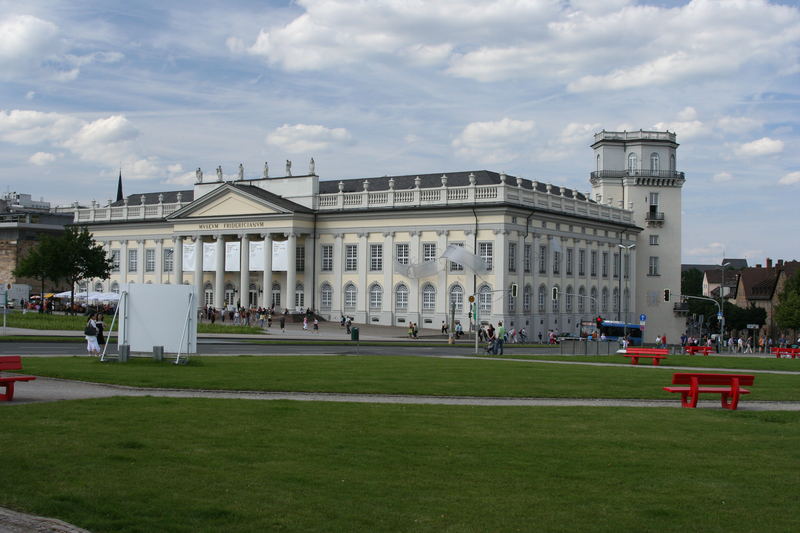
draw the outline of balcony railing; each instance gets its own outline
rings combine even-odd
[[[607,170],[591,172],[591,178],[613,178],[636,177],[674,178],[675,179],[685,179],[685,173],[673,170],[658,170],[636,169],[629,169],[627,170]]]
[[[646,221],[664,221],[664,213],[662,212],[648,211],[645,216]]]
[[[664,140],[674,142],[676,141],[676,134],[672,132],[639,130],[637,131],[602,131],[594,135],[595,142],[603,140],[619,140],[628,141],[644,139],[647,140]]]

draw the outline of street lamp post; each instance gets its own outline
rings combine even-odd
[[[622,257],[623,259],[623,250],[627,250],[627,257],[629,258],[631,249],[633,249],[637,244],[624,245],[620,243],[616,246],[620,249],[619,260],[619,267],[618,308],[618,320],[621,320],[622,306],[623,297],[622,292],[623,264]],[[627,337],[627,312],[624,324],[624,336]],[[630,260],[628,260],[628,265],[630,269]],[[627,276],[626,278],[626,287],[627,285]]]
[[[724,333],[724,297],[725,279],[724,274],[726,266],[730,266],[730,262],[721,264],[721,273],[720,296],[720,309],[719,326],[718,353],[721,352]]]

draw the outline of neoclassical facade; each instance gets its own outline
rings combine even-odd
[[[642,233],[648,233],[647,214],[637,215],[638,205],[613,202],[600,167],[592,175],[593,194],[485,170],[342,180],[320,180],[311,163],[308,175],[269,177],[266,169],[259,178],[246,179],[242,167],[234,178],[226,181],[220,168],[210,181],[198,168],[197,181],[191,190],[132,195],[120,202],[75,211],[75,223],[88,226],[96,240],[104,244],[115,265],[110,280],[90,282],[90,290],[118,291],[123,283],[185,283],[195,285],[201,306],[271,306],[293,310],[311,308],[330,320],[349,315],[358,323],[404,326],[411,322],[437,329],[454,305],[456,318],[466,325],[470,321],[468,297],[475,295],[480,321],[524,326],[534,335],[552,330],[577,333],[579,323],[597,316],[636,320],[652,300],[639,295],[661,289],[642,257]],[[481,273],[441,256],[450,244],[459,246],[481,259]],[[680,227],[677,242],[665,242],[663,266],[671,268],[667,255],[677,259],[675,294],[680,294]],[[671,335],[683,326],[667,312],[662,329]],[[594,150],[610,148],[602,142],[614,132],[603,132],[596,135]]]

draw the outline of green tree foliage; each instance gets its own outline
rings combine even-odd
[[[57,255],[59,247],[56,242],[58,238],[48,235],[43,235],[39,241],[19,262],[18,266],[13,272],[16,277],[27,277],[39,280],[41,284],[41,293],[44,294],[46,281],[50,281],[57,284],[60,279],[59,268],[59,259]]]
[[[703,272],[697,269],[692,269],[681,272],[681,295],[702,296],[702,292]]]
[[[779,302],[775,309],[774,316],[776,324],[781,328],[795,330],[800,329],[800,270],[787,280],[782,292],[778,296]]]

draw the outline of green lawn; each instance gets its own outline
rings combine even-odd
[[[168,532],[361,531],[480,532],[531,531],[658,532],[794,531],[800,515],[795,499],[800,487],[800,412],[731,412],[707,409],[555,408],[347,404],[304,402],[149,398],[115,398],[0,407],[0,447],[3,451],[1,505],[23,511],[60,518],[96,533]]]
[[[169,362],[156,363],[150,359],[135,359],[126,364],[102,363],[88,357],[54,358],[27,358],[23,360],[24,372],[37,375],[148,387],[211,389],[444,395],[536,397],[645,398],[678,399],[676,395],[665,392],[661,388],[669,384],[674,370],[626,365],[617,367],[494,361],[482,359],[455,359],[396,356],[325,356],[281,357],[240,356],[236,357],[193,357],[188,366],[177,366]],[[743,400],[800,400],[800,375],[758,374],[750,395]],[[754,359],[751,368],[771,361]]]

